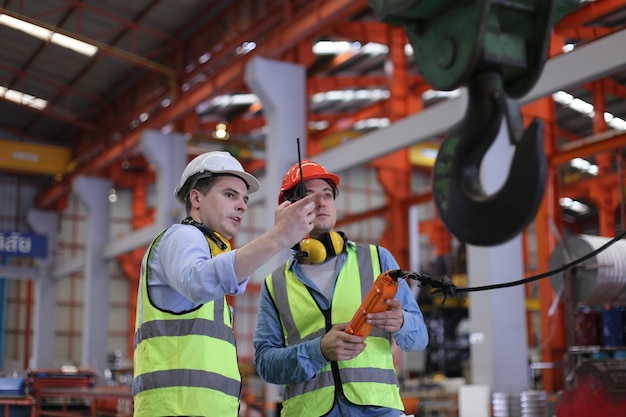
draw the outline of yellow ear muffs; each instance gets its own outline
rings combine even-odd
[[[336,256],[343,251],[346,239],[344,234],[340,232],[331,231],[320,236],[316,239],[312,238],[307,238],[302,240],[297,249],[296,256],[303,260],[313,263],[321,263],[325,261],[330,257]]]
[[[302,258],[313,263],[321,263],[325,261],[327,257],[327,251],[322,242],[316,239],[310,238],[306,238],[301,241],[299,249],[301,253]]]
[[[332,231],[330,232],[329,233],[329,238],[332,246],[334,250],[334,254],[335,256],[342,252],[344,248],[345,242],[345,236],[340,232],[336,232]]]

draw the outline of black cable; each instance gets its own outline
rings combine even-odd
[[[626,231],[624,231],[600,247],[589,253],[567,264],[550,271],[542,273],[523,279],[516,281],[505,283],[489,285],[477,287],[457,288],[455,289],[457,293],[462,292],[473,292],[489,290],[501,288],[505,288],[523,284],[539,280],[564,271],[577,265],[591,258],[609,247],[626,236]]]

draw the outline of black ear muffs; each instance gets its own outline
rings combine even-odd
[[[181,223],[187,225],[191,225],[199,229],[206,236],[212,241],[222,250],[226,250],[228,247],[214,232],[205,225],[196,221],[190,217],[186,217]]]
[[[296,251],[296,256],[299,260],[306,261],[313,263],[321,263],[327,260],[328,258],[336,256],[343,251],[347,240],[343,232],[330,231],[316,238],[308,238],[304,239],[294,248]]]

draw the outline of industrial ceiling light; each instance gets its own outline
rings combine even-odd
[[[564,91],[558,91],[551,96],[557,102],[572,109],[573,110],[581,114],[591,117],[595,116],[594,105],[576,97]],[[608,112],[604,112],[604,119],[608,126],[616,130],[626,130],[626,121]]]
[[[593,176],[597,176],[599,172],[599,168],[598,165],[592,164],[587,160],[582,158],[575,158],[570,161],[570,165],[574,168]]]
[[[422,94],[422,99],[426,101],[428,100],[435,99],[443,98],[448,99],[455,98],[459,97],[461,93],[460,89],[450,90],[452,91],[435,90],[429,89]]]
[[[108,197],[108,199],[110,203],[114,203],[117,202],[118,198],[117,192],[116,192],[115,188],[111,188]]]
[[[585,204],[579,201],[572,199],[568,197],[563,197],[558,200],[562,208],[570,210],[580,215],[586,214],[590,212],[590,207]]]
[[[367,119],[363,119],[356,122],[353,127],[357,131],[361,130],[365,130],[383,128],[390,126],[390,118],[369,118]]]
[[[38,110],[41,110],[47,107],[48,102],[47,101],[16,90],[10,89],[0,86],[0,97],[3,97],[7,100],[20,104],[34,108]]]
[[[243,42],[240,46],[235,49],[235,53],[238,55],[244,55],[250,52],[256,48],[256,43],[254,42]]]
[[[79,40],[45,28],[5,14],[0,14],[0,24],[19,30],[29,35],[45,41],[53,43],[89,57],[92,57],[99,49],[95,46]]]
[[[352,52],[361,54],[365,54],[373,56],[383,55],[388,53],[388,46],[374,42],[370,42],[363,45],[359,42],[335,41],[322,40],[317,42],[313,45],[312,50],[315,55],[336,55],[348,52]]]
[[[213,133],[213,137],[217,139],[224,140],[228,139],[229,137],[229,133],[227,132],[227,128],[225,123],[221,122],[216,125],[215,131]]]
[[[311,101],[315,104],[327,102],[348,102],[357,100],[370,101],[374,102],[386,99],[390,96],[389,90],[375,88],[373,89],[362,89],[332,90],[315,94],[311,97]]]

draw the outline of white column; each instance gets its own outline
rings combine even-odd
[[[301,157],[306,158],[306,75],[304,66],[254,56],[246,65],[245,80],[250,88],[260,99],[269,129],[266,138],[266,164],[265,177],[259,192],[265,199],[266,223],[268,227],[274,223],[274,211],[283,176],[289,167],[298,161],[297,139],[300,139]],[[255,279],[262,279],[285,259],[285,255],[279,255],[254,274]]]
[[[470,293],[469,304],[472,379],[472,383],[488,385],[495,391],[516,394],[529,388],[528,369],[528,343],[526,322],[524,285],[515,287]],[[486,248],[468,245],[468,281],[470,287],[489,285],[517,280],[523,277],[521,238],[517,237],[512,240],[498,246]]]
[[[185,208],[174,198],[174,191],[187,162],[186,141],[182,135],[178,134],[165,135],[153,130],[149,130],[142,133],[140,144],[145,157],[154,167],[156,174],[156,180],[154,197],[155,201],[151,202],[157,209],[154,221],[152,224],[130,232],[124,236],[109,243],[105,250],[105,257],[110,260],[138,248],[148,246],[157,235],[167,227],[182,220],[185,216]]]
[[[472,383],[490,386],[494,392],[502,392],[517,394],[528,388],[528,343],[526,322],[524,285],[507,288],[469,293],[470,338],[471,348]],[[473,287],[502,283],[519,280],[524,277],[522,238],[518,236],[500,245],[489,247],[467,246],[468,268],[468,286]],[[488,196],[496,192],[506,179],[514,149],[508,142],[508,135],[502,124],[498,138],[484,158],[481,170],[481,182]],[[500,215],[507,216],[508,212]]]
[[[109,264],[104,254],[104,250],[108,241],[110,232],[110,204],[108,200],[108,196],[112,181],[103,179],[83,176],[78,176],[73,182],[73,190],[80,199],[88,211],[86,226],[85,245],[83,316],[82,360],[81,366],[91,366],[100,374],[106,368],[108,341],[109,293],[109,281],[110,277]]]
[[[56,288],[52,270],[57,239],[58,220],[59,216],[57,212],[34,209],[30,209],[27,214],[27,219],[29,224],[37,234],[41,234],[47,236],[47,250],[46,259],[38,260],[39,274],[35,282],[35,294],[32,353],[29,363],[30,369],[49,369],[54,367],[54,349],[55,329],[56,297]]]
[[[306,154],[306,77],[305,68],[299,65],[266,59],[261,57],[253,57],[246,66],[245,79],[252,92],[258,96],[263,106],[263,111],[269,127],[265,142],[266,154],[266,164],[265,177],[259,192],[265,200],[265,216],[268,227],[274,224],[274,211],[283,176],[289,167],[298,161],[297,139],[300,138],[300,148],[302,159]],[[288,255],[288,250],[276,256],[250,278],[259,282],[268,274],[282,263]],[[280,396],[280,386],[266,383],[264,395],[270,407],[274,406],[276,398]],[[268,415],[272,410],[265,410]]]
[[[160,231],[174,223],[180,222],[185,216],[185,208],[174,198],[174,191],[180,179],[187,162],[186,141],[182,135],[166,135],[156,131],[148,130],[141,135],[141,148],[145,156],[154,166],[156,174],[156,199],[155,204],[157,208],[155,224]]]

